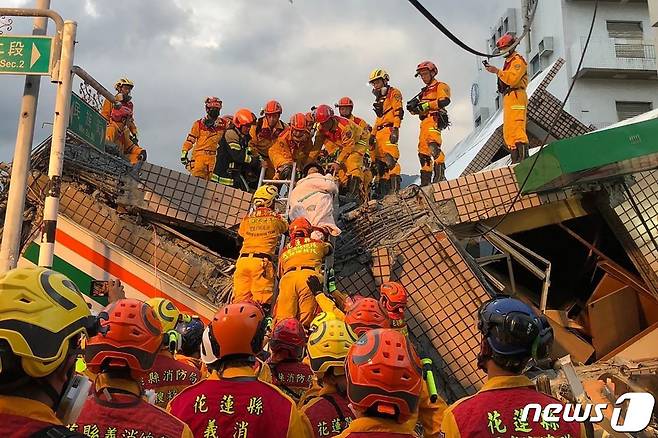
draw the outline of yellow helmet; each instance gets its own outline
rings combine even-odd
[[[131,86],[129,87],[134,87],[134,82],[129,79],[125,77],[121,77],[123,78],[118,79],[115,84],[115,89],[117,89],[118,90],[121,86],[126,85]]]
[[[0,339],[8,344],[9,349],[0,348],[0,373],[3,369],[11,374],[12,364],[19,366],[29,376],[36,378],[44,377],[52,373],[72,354],[70,347],[77,348],[72,342],[76,342],[81,335],[95,335],[98,328],[98,320],[90,314],[90,310],[75,284],[63,274],[41,267],[12,269],[0,276]]]
[[[162,332],[166,333],[175,329],[175,327],[179,320],[181,314],[179,310],[170,300],[163,298],[152,298],[146,301],[146,302],[155,312],[158,319],[162,325]]]
[[[324,321],[339,320],[335,313],[331,312],[326,312],[322,311],[311,321],[309,328],[309,332],[315,332],[321,323],[326,322]]]
[[[271,207],[273,204],[275,199],[278,194],[278,190],[276,186],[266,184],[259,187],[255,192],[252,199],[253,205],[256,207]]]
[[[336,368],[333,373],[344,374],[344,361],[350,347],[357,339],[356,334],[342,321],[336,319],[334,320],[327,320],[319,324],[315,332],[311,333],[308,343],[308,353],[312,370],[320,377],[332,367]]]
[[[368,83],[369,82],[371,82],[377,79],[382,79],[385,81],[389,81],[389,76],[387,72],[385,70],[381,69],[374,69],[370,74]]]

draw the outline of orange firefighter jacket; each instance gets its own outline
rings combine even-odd
[[[204,152],[205,153],[216,154],[218,145],[227,127],[226,125],[226,121],[220,117],[218,117],[213,125],[209,127],[204,123],[205,118],[198,119],[193,124],[182,147],[182,151],[187,152],[194,147],[193,154]]]
[[[349,406],[349,401],[346,396],[338,394],[336,387],[325,382],[316,395],[311,399],[306,401],[301,410],[308,418],[316,438],[336,436],[346,429],[353,420],[354,415]]]
[[[112,123],[118,126],[122,131],[126,126],[133,135],[137,135],[138,130],[136,125],[134,122],[134,106],[132,101],[123,103],[123,102],[116,106],[110,100],[105,100],[101,110],[101,115],[107,120],[108,124]]]
[[[303,362],[289,361],[274,363],[268,362],[271,373],[272,383],[293,399],[298,400],[302,394],[310,388],[314,374],[309,365]]]
[[[356,152],[361,154],[365,153],[367,143],[362,142],[363,133],[362,128],[350,120],[338,116],[334,116],[337,122],[333,130],[323,130],[319,124],[317,137],[319,142],[321,142],[329,156],[335,156],[336,163],[343,164],[350,154]]]
[[[267,254],[271,256],[275,253],[281,235],[287,231],[287,222],[270,208],[262,207],[255,210],[243,219],[240,225],[238,233],[244,239],[241,251],[241,255],[256,253],[260,253]]]
[[[426,114],[420,114],[421,120],[428,115],[433,116],[438,112],[440,108],[439,101],[446,99],[450,99],[451,95],[450,88],[446,83],[438,81],[435,78],[430,84],[423,88],[419,98],[421,102],[429,102],[429,109]]]
[[[6,395],[0,395],[0,436],[5,437],[28,437],[37,432],[52,426],[62,426],[62,424],[50,407],[43,403],[38,401],[26,398]]]
[[[523,57],[516,52],[514,52],[506,58],[503,68],[498,70],[497,76],[500,82],[509,87],[509,91],[520,90],[526,90],[528,83],[527,64]],[[502,86],[499,82],[499,88]]]
[[[389,89],[383,103],[383,115],[376,118],[375,123],[372,129],[372,135],[375,135],[375,132],[386,127],[392,127],[399,128],[400,126],[403,114],[402,103],[402,95],[400,91],[393,87],[389,87]]]
[[[516,376],[500,376],[490,378],[476,394],[459,400],[446,409],[444,414],[441,429],[441,436],[448,438],[473,438],[485,436],[498,436],[503,437],[520,436],[533,436],[544,437],[549,436],[579,438],[585,436],[584,425],[574,422],[534,422],[530,417],[524,423],[518,416],[523,408],[530,403],[538,403],[543,406],[552,403],[559,403],[556,399],[535,390],[532,382],[524,375]]]
[[[279,438],[309,438],[313,436],[307,418],[298,411],[293,400],[275,386],[261,381],[256,376],[251,366],[225,368],[220,376],[215,370],[209,378],[187,388],[171,401],[167,409],[171,413],[188,424],[196,437],[207,437],[211,436],[224,437],[237,436]]]
[[[155,391],[155,405],[164,408],[171,399],[178,393],[188,386],[197,382],[201,379],[201,371],[194,366],[177,361],[169,351],[165,350],[160,352],[157,356],[153,366],[149,371],[142,379],[142,387],[145,389],[151,389]]]
[[[295,141],[292,137],[292,130],[288,128],[281,133],[281,134],[273,143],[269,150],[269,157],[272,162],[275,169],[280,167],[285,164],[291,164],[295,161],[298,170],[302,170],[305,165],[315,161],[319,155],[320,151],[320,145],[316,146],[310,138],[301,144]]]
[[[282,275],[294,268],[308,267],[310,269],[315,269],[321,267],[326,256],[330,253],[332,248],[330,244],[326,242],[310,238],[296,238],[288,242],[285,247],[280,256],[279,264]]]
[[[345,438],[349,437],[354,438],[360,437],[377,438],[413,438],[417,437],[413,429],[409,429],[407,423],[399,424],[395,420],[389,419],[369,417],[361,417],[352,421],[346,430],[337,436],[337,438]]]
[[[287,128],[287,124],[279,120],[274,127],[269,127],[266,117],[263,116],[258,119],[256,123],[250,129],[250,140],[249,145],[252,151],[257,152],[262,157],[266,159],[269,157],[269,149],[281,134]]]
[[[124,437],[131,436],[140,437],[145,436],[159,437],[164,436],[174,438],[193,438],[192,432],[186,424],[164,410],[149,403],[141,397],[142,390],[137,382],[131,380],[116,378],[111,378],[106,374],[100,374],[96,380],[94,393],[89,396],[82,408],[81,413],[74,424],[69,425],[69,429],[82,433],[89,437],[105,437],[109,436]]]

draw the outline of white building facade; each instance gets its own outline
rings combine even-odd
[[[658,64],[656,58],[656,36],[653,27],[658,20],[657,15],[650,19],[649,2],[654,14],[658,15],[658,0],[619,0],[615,1],[600,1],[597,15],[588,49],[574,89],[565,109],[585,124],[601,128],[627,118],[658,108]],[[530,80],[559,58],[565,58],[566,64],[551,85],[551,90],[559,99],[564,97],[575,74],[586,39],[590,24],[595,2],[591,0],[552,0],[539,1],[531,32],[517,49],[528,61],[528,72]],[[476,129],[497,111],[502,100],[496,92],[496,81],[494,76],[486,72],[478,59],[476,80],[471,89],[474,125]],[[498,37],[508,31],[520,35],[523,29],[523,10],[528,0],[518,0],[518,6],[501,10],[500,18],[491,29],[487,45],[492,51]],[[496,58],[492,64],[502,67],[502,59]]]

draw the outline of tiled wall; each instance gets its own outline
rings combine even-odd
[[[250,194],[242,191],[165,168],[147,163],[142,168],[140,173],[141,187],[144,191],[144,202],[139,208],[161,217],[166,217],[196,225],[229,228],[237,225],[247,212],[251,198]]]

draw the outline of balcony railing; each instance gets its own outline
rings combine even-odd
[[[653,41],[645,40],[630,40],[610,38],[591,38],[582,68],[582,74],[589,74],[601,76],[645,72],[655,75],[657,69],[656,58],[656,49]],[[570,48],[572,70],[574,74],[587,38],[583,37]]]

